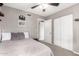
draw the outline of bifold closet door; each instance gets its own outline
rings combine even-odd
[[[55,19],[54,22],[54,44],[60,46],[61,46],[61,34],[60,36],[61,32],[61,21],[57,19]]]
[[[58,18],[54,20],[54,43],[59,46],[66,49],[71,50],[73,50],[73,15],[69,15],[65,16]]]

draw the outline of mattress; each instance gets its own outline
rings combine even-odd
[[[49,47],[43,44],[32,39],[24,39],[20,40],[12,40],[4,41],[1,43],[0,44],[0,56],[49,56],[53,55],[53,53]]]

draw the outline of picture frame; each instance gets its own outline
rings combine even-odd
[[[25,21],[25,16],[24,15],[20,15],[19,18],[19,20],[21,20]]]
[[[25,22],[26,19],[24,15],[19,15],[18,26],[21,27],[25,27],[26,21]]]

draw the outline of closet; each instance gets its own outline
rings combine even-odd
[[[61,47],[69,50],[73,50],[73,15],[72,14],[64,16],[54,19],[54,44]]]

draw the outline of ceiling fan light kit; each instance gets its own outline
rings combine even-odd
[[[48,5],[57,7],[58,5],[59,7],[59,3],[46,3],[42,4],[39,4],[32,7],[30,8],[33,9],[37,7],[40,6],[44,9],[41,11],[45,12],[47,7],[48,7]]]
[[[43,9],[43,12],[47,11],[45,10],[47,9]]]

